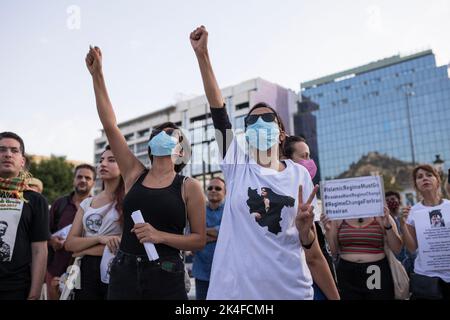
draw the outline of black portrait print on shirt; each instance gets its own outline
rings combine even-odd
[[[103,221],[103,217],[102,215],[97,213],[93,213],[86,218],[86,227],[90,232],[95,234],[98,233]]]
[[[248,197],[247,204],[249,208],[249,213],[254,217],[256,222],[262,227],[268,227],[268,231],[275,234],[281,233],[281,228],[280,221],[282,220],[281,216],[281,212],[284,207],[293,207],[295,203],[295,199],[288,196],[278,195],[269,188],[265,187],[261,188],[261,194],[258,194],[257,189],[253,189],[249,186],[248,191]]]
[[[445,222],[442,215],[441,210],[442,209],[437,209],[429,212],[430,222],[430,224],[432,228],[436,228],[445,227]]]

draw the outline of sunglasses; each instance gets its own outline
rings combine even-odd
[[[271,122],[275,121],[276,117],[277,116],[273,113],[265,113],[261,114],[255,115],[252,114],[247,116],[244,121],[246,126],[251,125],[257,122],[258,118],[260,118],[261,117],[263,121],[267,122]]]
[[[216,191],[221,191],[222,189],[222,188],[218,186],[212,187],[214,186],[210,186],[206,189],[209,191],[212,191],[214,189]]]
[[[182,142],[183,140],[183,136],[179,133],[178,129],[170,128],[166,129],[157,129],[153,130],[152,135],[156,136],[158,134],[163,131],[168,135],[173,137],[178,138],[179,142]]]

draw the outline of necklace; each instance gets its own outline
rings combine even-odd
[[[364,218],[359,218],[358,221],[359,224],[362,224],[364,222]]]

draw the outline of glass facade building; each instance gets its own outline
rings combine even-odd
[[[445,171],[450,165],[450,82],[447,65],[437,67],[433,52],[429,50],[407,56],[396,56],[371,63],[366,65],[301,84],[301,93],[319,105],[319,109],[313,112],[317,121],[317,138],[321,175],[324,179],[335,177],[347,170],[352,163],[357,161],[364,155],[374,151],[405,161],[415,163],[432,163],[438,153],[444,161]]]

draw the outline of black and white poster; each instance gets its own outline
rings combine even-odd
[[[418,244],[423,266],[430,271],[443,270],[448,270],[450,265],[450,204],[439,207],[439,209],[425,209],[414,212],[414,218]]]
[[[4,198],[0,198],[0,262],[10,262],[12,259],[13,253],[18,227],[22,213],[23,205],[23,201],[16,199]]]

